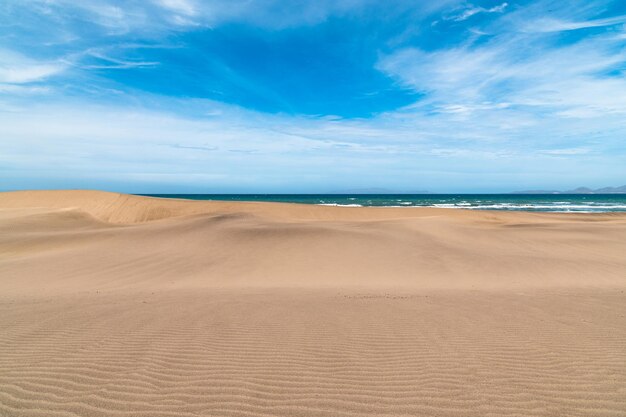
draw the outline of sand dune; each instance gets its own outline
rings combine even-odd
[[[403,208],[344,208],[285,204],[176,201],[91,191],[0,192],[0,416],[275,416],[411,415],[466,416],[624,416],[626,407],[626,214],[549,214]]]

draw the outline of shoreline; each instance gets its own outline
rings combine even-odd
[[[428,215],[452,214],[450,218],[487,218],[507,220],[517,217],[521,219],[537,217],[572,219],[576,216],[598,219],[605,217],[609,219],[626,218],[626,211],[596,212],[591,213],[507,210],[486,210],[461,208],[453,210],[441,207],[411,206],[392,207],[386,206],[343,207],[285,202],[211,200],[189,200],[116,193],[91,190],[37,190],[35,191],[18,191],[0,192],[0,208],[27,208],[76,209],[86,212],[100,220],[111,223],[129,224],[139,222],[146,222],[180,216],[210,214],[221,212],[231,212],[246,213],[268,218],[310,220],[381,220],[395,218],[413,218]],[[345,216],[349,212],[358,216]]]

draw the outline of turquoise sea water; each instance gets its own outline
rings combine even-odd
[[[511,194],[144,194],[154,197],[197,200],[252,201],[279,202],[354,207],[416,207],[414,206],[466,209],[523,211],[550,212],[626,212],[626,194],[535,194],[531,195]]]

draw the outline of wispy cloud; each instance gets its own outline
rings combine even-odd
[[[593,19],[585,21],[570,21],[548,18],[542,18],[524,25],[523,30],[531,32],[552,32],[567,31],[621,25],[626,23],[626,15],[621,15],[608,18],[600,19]]]
[[[50,186],[106,186],[123,191],[326,191],[331,188],[379,187],[449,191],[505,191],[518,188],[568,188],[584,183],[596,186],[622,182],[626,175],[626,92],[623,14],[610,14],[611,0],[574,0],[566,3],[546,0],[497,2],[451,0],[438,2],[399,1],[386,4],[369,0],[327,1],[299,3],[274,0],[229,1],[157,0],[146,2],[43,0],[8,0],[0,10],[0,22],[6,30],[0,37],[0,182],[0,189]],[[348,109],[367,100],[382,101],[388,89],[414,92],[409,100],[360,117],[346,116]],[[358,82],[366,86],[349,92],[345,112],[335,112],[335,91]],[[288,110],[291,102],[319,102],[326,113],[307,115]],[[278,102],[278,112],[262,111],[259,101]],[[231,91],[249,95],[245,103],[233,104]],[[368,70],[386,81],[376,90]],[[322,75],[318,84],[307,84],[306,74]],[[342,67],[344,55],[354,58],[350,67]]]
[[[90,49],[78,55],[80,56],[76,63],[85,69],[121,69],[136,68],[153,67],[159,65],[159,62],[153,61],[131,60],[116,58],[106,55],[102,49]],[[96,63],[84,63],[85,57],[95,60]],[[78,62],[83,61],[83,64]]]
[[[451,15],[445,19],[450,20],[460,22],[466,20],[475,15],[482,13],[503,13],[509,4],[505,2],[501,4],[490,8],[480,7],[470,5],[462,10],[460,13]]]
[[[25,84],[44,80],[52,76],[59,74],[65,70],[66,66],[62,62],[54,61],[37,61],[24,56],[18,53],[6,50],[0,49],[0,83],[15,84]]]
[[[156,3],[161,6],[177,13],[189,16],[197,15],[197,6],[189,0],[157,0]]]
[[[573,116],[582,109],[597,112],[626,112],[626,81],[621,77],[611,75],[613,71],[619,71],[626,63],[626,53],[621,49],[620,44],[610,37],[597,37],[572,44],[560,45],[550,45],[549,41],[539,38],[528,38],[523,35],[508,35],[480,45],[471,45],[427,52],[414,48],[399,50],[381,60],[380,68],[418,91],[426,93],[426,101],[441,111],[466,114],[476,110],[494,110],[515,107],[541,107],[542,112]]]
[[[563,148],[565,149],[560,149],[540,150],[539,153],[549,155],[559,156],[580,155],[587,154],[591,152],[591,150],[587,148]]]

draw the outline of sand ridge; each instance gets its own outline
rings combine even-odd
[[[101,221],[114,224],[135,224],[183,216],[198,215],[245,213],[269,219],[290,220],[366,221],[441,216],[451,219],[500,222],[546,222],[581,220],[588,222],[595,221],[624,221],[624,213],[597,213],[591,216],[585,214],[563,213],[534,213],[524,212],[453,210],[440,208],[392,207],[337,207],[302,204],[256,202],[198,201],[150,197],[90,190],[38,190],[29,191],[0,192],[0,208],[18,208],[76,209],[86,213]]]
[[[294,204],[175,201],[93,191],[0,192],[0,416],[417,416],[626,416],[626,218],[625,214],[586,215],[484,212],[443,209],[379,209],[307,206]]]
[[[108,193],[73,192],[34,192],[0,194],[0,236],[4,292],[48,293],[85,290],[250,287],[395,287],[419,289],[491,289],[573,287],[613,288],[623,286],[626,263],[626,215],[575,215],[477,212],[448,209],[382,209],[327,207],[281,204],[174,201]]]

